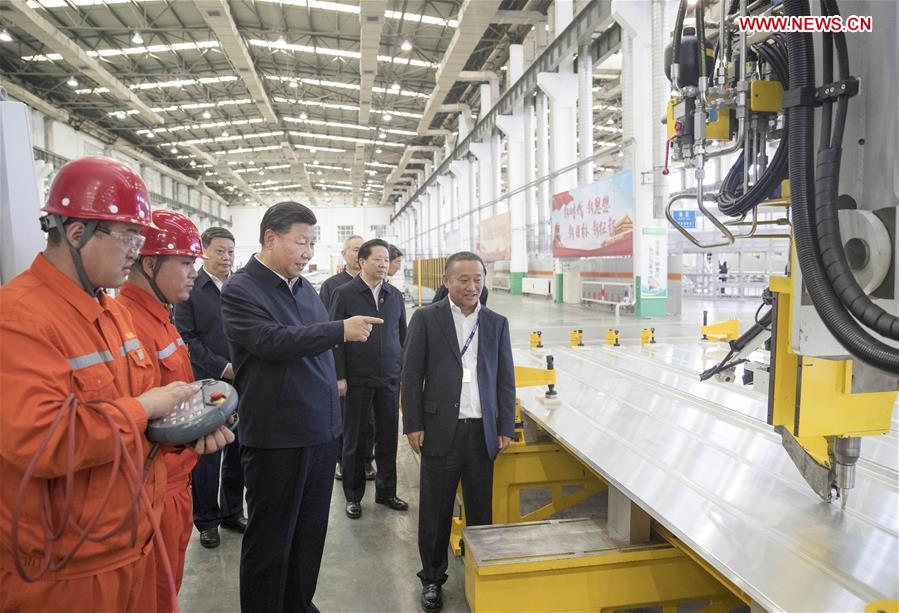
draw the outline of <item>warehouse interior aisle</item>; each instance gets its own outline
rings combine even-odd
[[[353,521],[345,517],[343,493],[337,481],[333,492],[329,528],[315,602],[322,611],[360,612],[419,611],[420,584],[415,574],[419,567],[417,544],[418,494],[418,461],[402,437],[398,449],[398,494],[411,504],[408,513],[397,513],[374,503],[374,487],[367,487],[361,520]],[[609,308],[556,304],[545,298],[514,297],[498,291],[490,294],[489,306],[509,318],[513,346],[525,347],[531,330],[542,330],[547,348],[567,344],[570,331],[576,328],[584,329],[586,344],[605,343],[605,330],[611,327],[620,330],[622,346],[638,345],[641,328],[655,327],[659,343],[696,343],[703,310],[707,310],[710,322],[737,317],[743,330],[750,325],[757,306],[754,301],[730,300],[684,300],[684,315],[649,319],[623,315],[617,320]],[[200,612],[226,612],[239,610],[239,576],[240,535],[222,529],[220,547],[213,550],[202,549],[196,530],[188,547],[184,583],[179,597],[182,610]],[[444,587],[444,612],[469,611],[464,592],[464,567],[462,559],[450,557],[449,580]],[[588,501],[564,514],[568,517],[604,512],[603,501]]]

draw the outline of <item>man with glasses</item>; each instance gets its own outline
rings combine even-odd
[[[146,457],[151,447],[143,435],[149,420],[168,415],[178,404],[198,391],[196,386],[178,381],[155,388],[153,362],[136,334],[130,315],[101,289],[122,286],[145,241],[140,231],[151,226],[149,195],[140,176],[124,164],[110,159],[89,157],[66,163],[53,179],[41,223],[49,238],[45,251],[37,255],[30,268],[0,288],[0,506],[0,516],[17,520],[0,522],[0,600],[4,609],[29,611],[82,610],[148,611],[156,608],[155,557],[166,553],[154,549],[153,524],[164,504],[165,463],[156,458],[143,474],[128,474],[121,453]],[[68,523],[55,525],[63,511],[68,511]]]
[[[230,352],[224,332],[221,307],[221,289],[231,274],[235,249],[235,239],[230,231],[221,227],[209,227],[202,233],[201,240],[206,255],[188,299],[175,305],[174,322],[189,349],[190,359],[196,379],[216,378],[233,381],[233,367],[230,360]],[[247,522],[243,510],[244,479],[240,459],[239,441],[235,440],[219,453],[202,455],[192,473],[193,521],[200,534],[200,544],[206,548],[214,548],[220,545],[219,526],[241,533],[245,532]]]

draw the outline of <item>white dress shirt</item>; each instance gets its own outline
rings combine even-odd
[[[253,255],[256,259],[256,260],[275,274],[287,283],[287,284],[292,293],[294,288],[294,287],[300,277],[289,279],[279,273],[264,263],[258,256],[258,254]]]
[[[482,414],[477,377],[477,362],[479,338],[479,329],[472,340],[462,359],[463,368],[469,369],[471,381],[462,383],[459,407],[459,418],[482,418]],[[460,308],[450,298],[449,301],[460,352],[478,320],[481,308],[480,300],[471,315],[465,316]]]
[[[215,275],[204,268],[204,270],[208,275],[214,283],[221,294],[223,287],[224,281]],[[230,278],[230,272],[228,276]]]
[[[375,304],[377,310],[379,310],[379,296],[383,285],[383,281],[378,281],[376,285],[373,286],[368,284],[363,277],[363,280],[370,289],[373,295]]]

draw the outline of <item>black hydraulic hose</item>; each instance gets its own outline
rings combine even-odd
[[[825,271],[839,299],[855,318],[868,328],[889,339],[899,340],[899,317],[889,313],[872,300],[859,285],[847,261],[839,225],[839,214],[837,202],[842,151],[841,146],[848,110],[849,96],[840,96],[837,102],[836,117],[831,136],[831,101],[825,101],[822,116],[822,128],[817,161],[815,207],[814,221]],[[850,77],[848,54],[844,33],[839,32],[831,36],[825,36],[823,53],[824,63],[823,78],[825,84],[833,82],[833,53],[832,44],[836,43],[840,81]],[[835,0],[821,0],[823,14],[839,15]]]
[[[677,65],[679,62],[680,50],[680,45],[684,20],[686,12],[686,6],[687,0],[680,0],[680,2],[676,16],[674,27],[674,34],[672,44],[672,64]],[[672,80],[678,81],[673,74],[672,75]],[[676,86],[680,84],[675,83]]]
[[[718,196],[718,208],[723,214],[737,218],[747,213],[772,194],[787,175],[788,149],[788,125],[784,122],[781,138],[772,160],[762,175],[748,190],[746,194],[742,194],[742,185],[743,165],[746,159],[754,159],[759,153],[754,146],[750,151],[742,151],[722,182]],[[787,66],[786,53],[782,37],[776,37],[769,43],[765,43],[756,47],[756,53],[772,67],[775,76],[782,84],[785,91],[790,87],[789,71]]]
[[[789,124],[789,171],[791,183],[791,208],[797,257],[804,281],[815,308],[827,328],[843,347],[856,358],[878,368],[894,373],[899,373],[899,351],[871,336],[844,308],[827,278],[817,245],[817,237],[809,215],[814,205],[812,154],[814,119],[814,107],[797,106],[787,110],[787,120]],[[812,37],[807,33],[788,33],[787,38],[791,87],[813,88],[815,83]],[[785,0],[784,5],[787,16],[803,16],[809,14],[808,0]]]
[[[694,9],[694,14],[696,22],[696,34],[698,42],[699,58],[698,57],[699,75],[700,79],[707,76],[706,65],[704,8],[702,0],[697,0]]]

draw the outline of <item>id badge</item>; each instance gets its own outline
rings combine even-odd
[[[471,381],[471,373],[470,369],[466,368],[463,368],[462,375],[462,383],[470,383]]]

